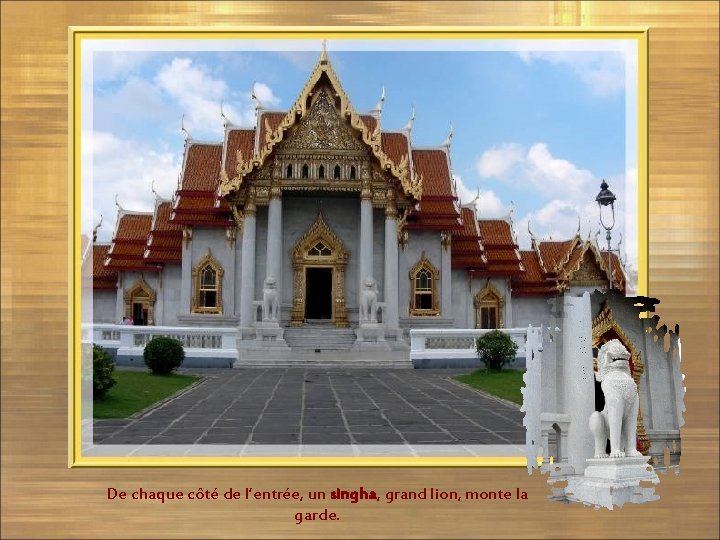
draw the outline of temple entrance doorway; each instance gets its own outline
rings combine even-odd
[[[340,239],[328,226],[320,212],[314,223],[296,243],[291,254],[294,273],[293,286],[293,305],[291,315],[291,326],[300,328],[307,320],[322,319],[331,322],[337,327],[343,328],[349,326],[345,301],[345,272],[349,255]]]
[[[306,303],[306,308],[305,319],[314,320],[322,319],[329,320],[333,318],[332,307],[332,294],[333,272],[332,267],[306,267],[306,289],[305,293]]]

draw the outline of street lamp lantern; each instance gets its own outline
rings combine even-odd
[[[609,189],[607,182],[604,179],[601,184],[601,190],[598,194],[595,199],[598,204],[600,215],[600,223],[606,232],[606,236],[608,253],[608,276],[610,289],[612,289],[611,251],[611,231],[615,223],[614,208],[614,204],[616,197]],[[610,224],[608,225],[603,217],[603,207],[607,207],[610,206]]]
[[[603,180],[601,184],[601,190],[597,196],[596,200],[600,206],[613,206],[614,202],[616,199],[615,195],[608,189],[609,186],[606,181]]]

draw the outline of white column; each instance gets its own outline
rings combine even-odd
[[[442,318],[449,318],[453,317],[452,303],[451,272],[451,237],[449,232],[443,231],[441,238],[441,284],[440,291],[441,297],[440,299],[441,313]]]
[[[254,201],[248,201],[245,206],[243,228],[242,242],[241,295],[240,300],[241,304],[240,315],[240,328],[248,328],[254,326],[255,316],[255,311],[253,305],[255,297],[255,250],[256,228],[256,210]]]
[[[504,323],[505,328],[512,328],[513,326],[512,296],[512,282],[510,276],[506,280],[505,310]]]
[[[278,294],[281,298],[281,284],[282,270],[281,266],[282,254],[282,201],[279,190],[272,194],[269,204],[268,215],[267,238],[266,271],[266,277],[271,276],[275,278],[277,284]]]
[[[364,188],[361,197],[360,249],[359,272],[359,293],[361,294],[365,280],[369,277],[373,277],[373,212],[370,188]]]
[[[182,258],[181,275],[181,281],[182,285],[180,289],[181,295],[181,304],[180,313],[186,315],[191,312],[191,293],[194,287],[192,280],[192,229],[187,225],[183,230]]]
[[[586,459],[593,457],[594,449],[593,437],[588,426],[589,417],[594,411],[594,381],[592,349],[590,293],[585,292],[582,297],[565,295],[563,302],[562,374],[565,412],[570,416],[570,422],[565,452],[568,457],[568,463],[574,468],[575,474],[582,474],[586,466]]]
[[[385,318],[384,322],[386,327],[391,329],[398,328],[399,324],[398,315],[398,249],[397,226],[397,211],[393,203],[386,208],[385,231],[384,281],[384,301],[386,305]]]

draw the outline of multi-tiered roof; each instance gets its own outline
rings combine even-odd
[[[183,164],[173,202],[158,199],[153,213],[128,212],[121,209],[112,244],[106,251],[96,249],[94,257],[104,258],[104,266],[110,271],[128,270],[160,271],[165,264],[180,264],[183,234],[190,235],[192,227],[234,228],[232,208],[228,201],[239,192],[246,178],[259,168],[286,134],[307,112],[309,94],[321,81],[332,86],[337,96],[341,112],[381,166],[397,183],[398,188],[411,204],[402,219],[408,231],[427,230],[443,231],[451,238],[452,268],[463,268],[478,276],[512,276],[513,291],[518,294],[555,294],[570,282],[587,252],[592,253],[601,269],[609,258],[592,245],[577,238],[563,242],[533,242],[533,250],[520,252],[510,219],[477,219],[474,207],[460,207],[450,164],[450,136],[442,145],[432,148],[413,148],[411,138],[414,115],[401,131],[382,131],[381,126],[381,101],[373,112],[358,114],[352,106],[324,52],[295,103],[288,111],[268,111],[257,105],[255,127],[242,127],[231,124],[223,115],[225,129],[223,141],[215,143],[198,142],[186,137]],[[613,253],[610,257],[616,288],[624,287],[624,273],[619,260]]]

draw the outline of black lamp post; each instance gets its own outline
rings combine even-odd
[[[608,269],[609,289],[613,288],[612,280],[611,257],[611,231],[615,224],[614,207],[614,203],[616,199],[615,195],[609,190],[607,182],[604,179],[601,184],[601,190],[596,197],[596,202],[598,203],[600,215],[600,223],[606,231],[606,237],[608,249]],[[603,207],[607,207],[610,206],[610,225],[606,224],[603,218]]]

